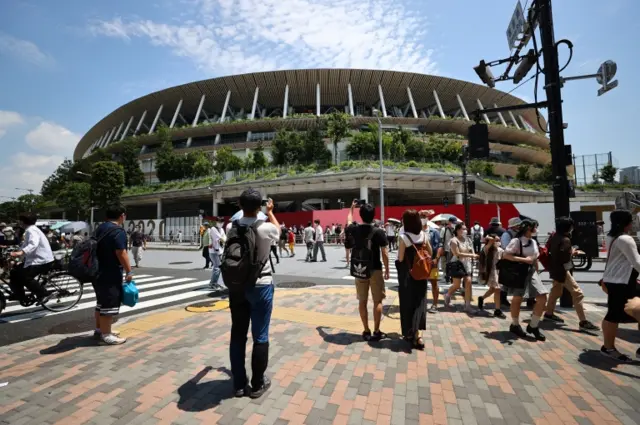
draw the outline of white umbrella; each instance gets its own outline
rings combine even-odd
[[[433,222],[436,222],[449,221],[451,217],[455,218],[457,222],[458,221],[462,221],[461,220],[452,214],[443,213],[431,218],[430,220]]]
[[[76,222],[71,222],[66,224],[59,229],[60,233],[75,233],[89,228],[90,227],[88,223],[81,221],[74,221]]]
[[[429,227],[430,228],[437,230],[440,228],[437,224],[431,221],[428,221],[427,224]]]
[[[402,224],[401,223],[401,221],[397,219],[393,218],[389,218],[388,221],[388,222],[398,225]]]

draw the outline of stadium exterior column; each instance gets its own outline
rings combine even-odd
[[[387,116],[387,112],[383,94],[383,91],[381,86],[379,83],[378,87],[378,91],[380,100],[380,107],[382,111],[382,115],[385,119]]]
[[[515,117],[515,116],[512,111],[509,111],[509,114],[511,119],[513,123],[516,127],[516,128],[520,129],[520,126],[517,121]]]
[[[202,94],[201,99],[199,103],[199,105],[191,127],[194,128],[198,125],[198,121],[202,110],[205,99],[205,94]],[[186,147],[190,147],[192,141],[192,137],[189,137],[186,144]]]
[[[487,114],[485,113],[482,114],[484,119],[487,124],[490,124],[491,122],[489,119]],[[480,110],[484,110],[485,109],[482,104],[480,100],[481,99],[477,99],[477,103]]]
[[[526,123],[522,115],[518,115],[518,117],[520,120],[522,124],[522,128],[528,131],[530,131],[529,128]]]
[[[507,124],[501,112],[499,112],[497,113],[500,120],[503,125],[503,126],[507,127]],[[495,106],[493,107],[498,108],[498,105],[496,104],[493,105]]]
[[[129,130],[134,118],[134,116],[131,116],[130,120],[129,120],[125,129],[120,138],[120,140],[123,140],[126,136]]]
[[[465,107],[459,94],[456,94],[456,97],[460,108],[466,120],[468,121],[470,120],[467,112]]]
[[[258,99],[259,93],[259,88],[260,87],[256,86],[250,117],[250,121],[255,119],[255,114],[257,106]],[[247,142],[251,141],[251,136],[252,132],[250,131],[248,132],[247,133]]]
[[[124,125],[124,120],[119,126],[117,131],[116,132],[114,136],[114,141],[117,140],[121,140],[118,137],[120,133],[121,132]]]
[[[462,205],[463,203],[463,188],[462,186],[458,186],[456,189],[455,198],[455,204],[458,205]]]
[[[414,118],[418,118],[418,116],[417,112],[410,87],[407,86],[407,93],[413,116]]]
[[[142,115],[139,121],[133,134],[134,135],[136,135],[140,130],[147,113],[147,110],[145,110]]]
[[[444,119],[445,117],[445,115],[440,101],[437,93],[435,89],[433,92],[434,98],[436,102],[440,116]]]
[[[287,118],[288,110],[288,102],[289,90],[289,86],[288,83],[285,87],[284,98],[283,112],[282,116],[283,118]]]
[[[182,104],[183,104],[183,99],[181,98],[178,104],[174,114],[171,122],[169,128],[173,128],[174,127],[180,112]]]
[[[219,205],[216,198],[216,191],[212,192],[212,216],[217,217],[219,212]]]
[[[105,147],[109,145],[115,133],[116,127],[117,126],[114,126],[109,135],[109,136],[106,141],[104,145]]]
[[[368,196],[369,188],[367,183],[365,182],[367,181],[362,180],[360,184],[360,199],[368,202]]]
[[[317,83],[316,90],[316,115],[319,116],[321,115],[321,90],[320,83]]]
[[[351,116],[355,116],[354,109],[353,97],[351,85],[352,84],[348,83],[348,95],[349,105],[349,109]]]
[[[223,123],[226,117],[227,111],[228,110],[231,93],[230,89],[227,93],[221,116],[219,120],[220,123]],[[215,139],[214,144],[219,144],[221,139],[221,135],[217,134]]]
[[[162,199],[158,199],[157,202],[157,219],[160,220],[162,219],[162,208],[163,206]]]
[[[149,130],[148,134],[152,134],[154,132],[161,114],[163,109],[163,104],[161,104],[158,110],[151,126]]]

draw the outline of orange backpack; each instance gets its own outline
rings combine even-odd
[[[414,257],[413,264],[410,270],[410,274],[413,279],[421,281],[424,280],[428,280],[430,277],[432,264],[432,260],[426,248],[426,242],[418,246],[414,243],[407,234],[408,239],[412,242],[413,248],[414,246],[416,252]]]

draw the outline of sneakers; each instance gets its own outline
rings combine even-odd
[[[506,315],[499,309],[496,309],[494,312],[494,317],[502,319],[506,319]]]
[[[541,333],[539,328],[537,327],[534,328],[529,325],[528,324],[526,331],[534,336],[537,341],[541,341],[542,342],[546,341],[546,337]]]
[[[107,335],[103,335],[101,339],[101,343],[107,345],[120,345],[125,343],[127,338],[123,338],[116,335],[112,333]]]
[[[265,377],[261,386],[252,389],[250,394],[250,398],[255,399],[259,398],[265,394],[267,392],[271,385],[271,381],[267,378]]]
[[[246,396],[250,396],[252,392],[250,387],[248,385],[243,388],[237,389],[234,392],[234,397],[239,398],[245,397]]]
[[[99,341],[102,340],[102,334],[99,330],[95,330],[93,334],[93,338]],[[119,337],[121,332],[113,330],[112,331],[111,333],[117,337]]]
[[[436,304],[432,304],[430,308],[428,310],[429,313],[434,313],[434,314],[438,312],[437,306]]]
[[[615,360],[623,363],[632,362],[632,359],[628,356],[619,352],[618,350],[614,348],[608,349],[603,346],[602,346],[600,350],[601,354],[602,354]],[[636,352],[637,357],[638,356],[638,352]]]
[[[587,320],[583,321],[582,320],[579,324],[579,329],[585,331],[598,331],[599,329],[600,328]]]
[[[450,307],[451,297],[447,293],[444,298],[444,304],[445,308],[449,308]]]
[[[520,325],[517,325],[511,324],[509,329],[511,333],[512,333],[521,338],[526,338],[526,333],[525,333]]]
[[[544,315],[544,319],[547,320],[548,320],[561,324],[565,323],[564,322],[564,320],[555,314],[553,314],[549,315],[545,313]]]
[[[479,310],[483,310],[484,304],[484,297],[480,296],[478,298],[478,308]]]

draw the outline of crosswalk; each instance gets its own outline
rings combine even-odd
[[[209,287],[210,279],[202,280],[192,277],[157,276],[141,274],[136,276],[135,282],[139,292],[139,302],[133,307],[121,306],[121,315],[131,314],[145,310],[161,308],[173,304],[190,301],[200,298],[207,298],[212,291]],[[61,312],[50,312],[39,306],[22,307],[17,301],[7,301],[7,306],[0,316],[0,323],[18,323],[45,317],[67,314],[74,312],[95,308],[96,298],[92,285],[88,283],[84,285],[82,298],[74,308]],[[73,290],[73,285],[68,289]]]
[[[395,261],[397,257],[397,251],[392,251],[394,252],[389,252],[390,278],[384,281],[387,284],[398,284],[398,277],[397,270],[395,266]],[[472,281],[473,287],[484,288],[486,289],[486,286],[479,283],[478,272],[478,268],[474,266],[472,273]],[[445,283],[444,276],[444,270],[441,269],[439,285],[438,284],[439,288],[443,289],[447,289],[450,285]],[[354,279],[351,275],[347,275],[341,278],[344,280],[352,280]]]

